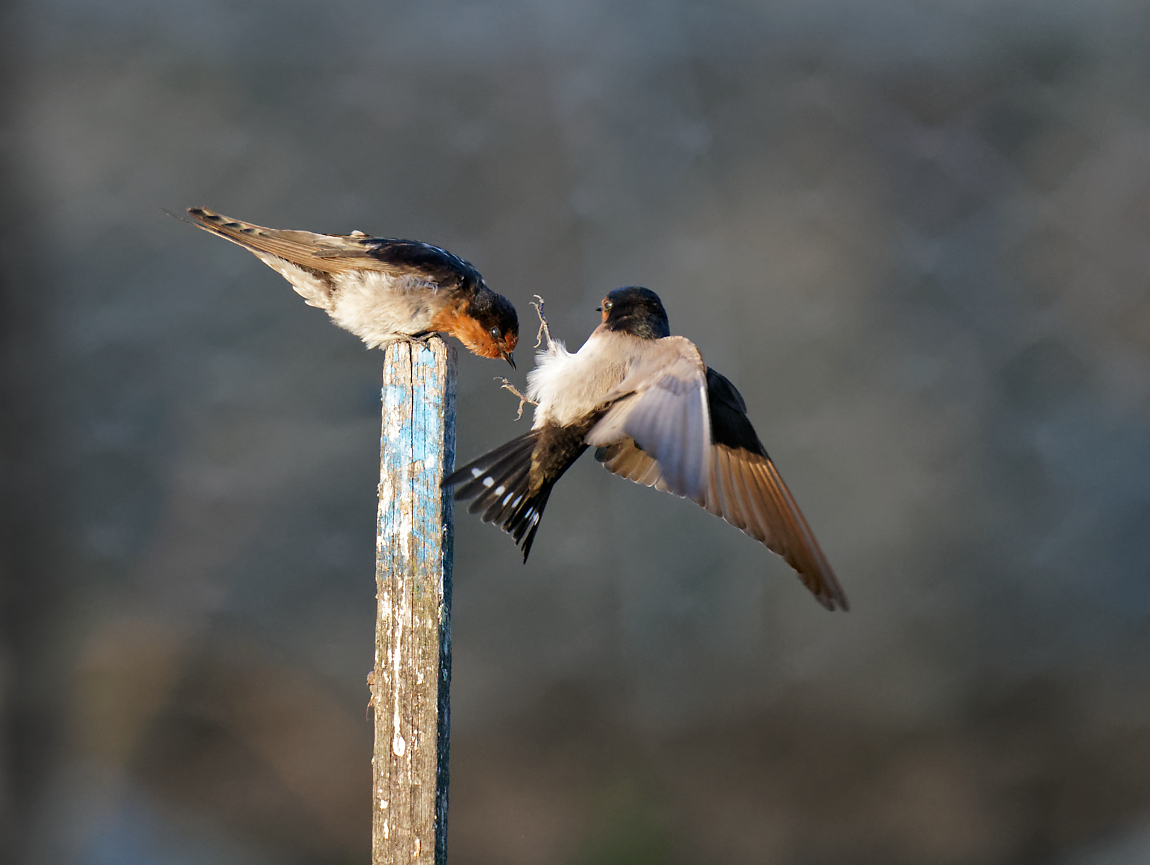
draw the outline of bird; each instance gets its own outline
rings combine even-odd
[[[503,358],[515,369],[513,352],[518,340],[518,318],[512,302],[489,289],[475,266],[438,246],[412,240],[372,237],[358,230],[348,235],[329,235],[297,230],[277,230],[243,222],[198,206],[187,210],[197,226],[245,248],[287,280],[308,305],[324,309],[336,325],[360,337],[371,349],[397,339],[421,339],[438,332],[453,335],[470,351],[485,358]]]
[[[552,340],[540,307],[541,333],[547,332],[548,346],[538,353],[523,401],[535,404],[533,429],[453,471],[442,481],[458,501],[472,500],[467,510],[510,533],[526,560],[554,485],[587,448],[595,448],[595,458],[615,475],[692,500],[782,556],[820,603],[829,610],[849,609],[847,598],[807,522],[751,424],[744,399],[731,381],[706,364],[699,349],[684,336],[671,336],[665,308],[654,290],[630,285],[607,294],[599,308],[603,319],[579,350],[571,354],[561,340]]]

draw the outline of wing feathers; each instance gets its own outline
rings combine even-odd
[[[669,350],[679,353],[653,374],[624,382],[624,386],[636,388],[618,400],[588,434],[586,443],[595,446],[612,444],[629,437],[658,463],[657,475],[646,471],[641,482],[656,485],[674,494],[701,501],[709,484],[711,430],[706,388],[706,368],[696,348],[684,340],[670,343]]]
[[[848,601],[810,528],[777,470],[769,458],[743,451],[734,451],[720,444],[714,448],[728,466],[724,481],[729,477],[739,499],[730,515],[725,500],[721,502],[724,518],[736,525],[745,521],[745,531],[783,557],[798,573],[803,582],[827,609],[849,609]]]
[[[389,238],[373,238],[359,233],[352,235],[327,235],[298,230],[278,230],[236,220],[203,208],[190,208],[188,212],[198,226],[240,245],[260,256],[270,255],[318,274],[335,274],[368,270],[396,276],[410,274],[437,284],[470,276],[477,280],[479,276],[469,264],[441,249],[425,243]]]
[[[706,470],[700,472],[705,481],[697,496],[689,496],[713,515],[719,516],[784,558],[798,573],[801,580],[823,605],[830,609],[848,609],[847,599],[807,523],[774,465],[766,455],[740,411],[741,420],[748,427],[741,435],[754,449],[714,443],[705,449]],[[684,478],[698,470],[688,461],[680,461],[676,475],[669,475],[668,466],[649,453],[648,446],[629,437],[599,448],[596,455],[608,470],[629,480],[682,495]],[[693,421],[687,412],[682,412],[674,422],[664,422],[652,448],[665,449],[674,455],[683,455],[683,444],[697,434],[698,414]],[[644,414],[633,411],[621,426],[630,430],[635,419],[645,420]],[[732,406],[739,395],[730,386],[735,398],[728,398]]]
[[[250,250],[272,255],[308,269],[332,273],[365,268],[363,246],[355,240],[297,230],[276,230],[232,219],[203,208],[191,208],[187,213],[203,228]],[[334,263],[332,259],[347,258],[358,256],[355,262]]]

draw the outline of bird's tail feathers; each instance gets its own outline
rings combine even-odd
[[[499,525],[502,530],[510,534],[522,550],[525,562],[556,478],[532,478],[532,462],[539,431],[534,430],[495,449],[460,468],[444,479],[443,486],[455,488],[454,498],[458,501],[472,499],[467,511],[481,515],[483,521]]]

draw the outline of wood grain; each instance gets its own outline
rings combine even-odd
[[[439,486],[443,475],[453,467],[455,444],[455,351],[436,336],[423,343],[394,342],[386,347],[382,396],[383,418],[377,535],[377,619],[375,665],[369,681],[375,713],[375,747],[373,759],[373,865],[446,862],[451,645],[450,624],[453,520],[452,497]]]

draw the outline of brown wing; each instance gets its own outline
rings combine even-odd
[[[308,269],[328,273],[346,272],[352,270],[373,269],[388,272],[398,271],[396,267],[372,258],[361,241],[374,239],[357,236],[325,235],[296,230],[276,230],[232,219],[203,208],[191,208],[187,211],[200,227],[255,252],[271,255]]]
[[[269,257],[282,260],[321,276],[366,270],[375,271],[396,276],[412,276],[428,287],[459,287],[472,292],[484,286],[482,276],[470,263],[439,247],[421,241],[371,237],[359,231],[350,235],[328,235],[296,230],[276,230],[232,219],[203,208],[190,208],[188,212],[198,226],[246,248],[296,284],[290,269],[277,266]],[[316,292],[304,289],[305,297]]]
[[[850,609],[845,594],[796,502],[769,458],[723,445],[714,445],[711,449],[710,483],[704,495],[694,500],[709,512],[723,519],[765,545],[788,562],[811,592],[828,609]],[[599,450],[596,455],[608,470],[631,481],[668,491],[657,462],[637,446],[633,440],[628,439]]]
[[[796,502],[770,458],[716,444],[713,449],[714,471],[704,507],[741,529],[780,555],[795,569],[806,586],[827,609],[850,609],[845,594]]]
[[[712,369],[707,369],[707,392],[712,426],[708,481],[704,493],[690,498],[711,513],[724,519],[784,558],[819,601],[829,609],[849,609],[848,601],[833,571],[793,497],[759,441],[745,414],[745,405],[732,384]],[[670,492],[658,461],[628,437],[598,450],[596,456],[611,472],[636,482]]]
[[[663,488],[677,495],[697,500],[703,494],[709,483],[711,425],[706,392],[706,368],[696,347],[680,336],[660,340],[661,346],[618,389],[626,395],[618,399],[586,437],[587,445],[606,446],[625,439],[633,440],[658,463]]]

